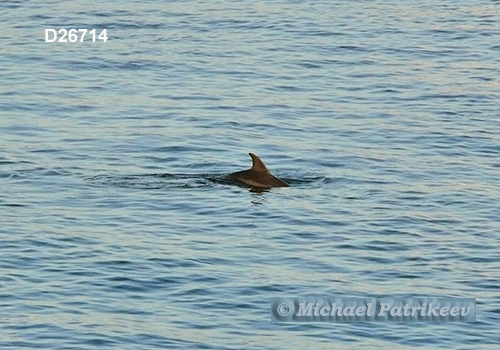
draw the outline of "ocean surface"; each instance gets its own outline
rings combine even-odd
[[[500,1],[408,1],[81,1],[0,1],[0,349],[499,349],[500,335]],[[477,323],[271,323],[270,302],[273,297],[452,297],[477,298]],[[260,156],[271,171],[292,186],[256,192],[225,180],[228,174],[251,167],[250,151]],[[46,28],[106,30],[108,40],[45,43]]]

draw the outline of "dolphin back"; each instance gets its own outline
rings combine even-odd
[[[259,188],[286,187],[290,186],[285,182],[271,174],[261,159],[253,153],[249,153],[253,161],[252,168],[247,170],[237,172],[230,174],[230,178],[234,180],[252,187]]]

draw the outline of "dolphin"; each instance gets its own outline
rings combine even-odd
[[[247,170],[236,172],[229,175],[231,179],[255,188],[260,188],[285,187],[290,187],[287,183],[272,175],[263,162],[259,157],[252,153],[249,154],[253,161],[252,168]]]

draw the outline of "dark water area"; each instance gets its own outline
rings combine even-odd
[[[110,2],[84,1],[2,1],[0,5],[0,349],[434,349],[497,349],[500,342],[500,193],[499,186],[500,164],[500,3],[496,1],[337,1],[333,2],[133,1]],[[333,297],[460,297],[477,299],[477,323],[271,323],[270,302],[272,297],[302,297],[311,295]],[[291,186],[255,192],[228,179],[228,174],[251,167],[250,151],[260,156],[272,173]],[[45,43],[45,28],[107,29],[108,42]]]

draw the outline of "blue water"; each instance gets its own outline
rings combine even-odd
[[[0,1],[0,349],[436,349],[497,349],[500,342],[500,157],[500,3],[496,1],[221,1],[52,1]],[[301,297],[310,295],[333,297],[420,296],[477,298],[477,323],[427,323],[277,324],[269,322],[271,297]],[[258,154],[274,174],[292,185],[259,193],[223,180],[227,174],[250,167],[249,151]],[[45,28],[107,29],[108,42],[44,43]]]

